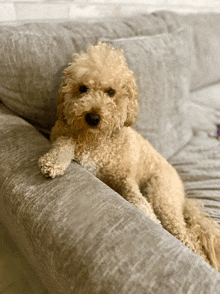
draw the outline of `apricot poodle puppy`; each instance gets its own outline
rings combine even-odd
[[[183,184],[174,168],[139,134],[130,127],[135,122],[138,105],[138,95],[135,80],[132,71],[128,69],[123,52],[115,49],[111,46],[101,42],[97,45],[89,47],[87,53],[75,54],[73,63],[67,67],[58,99],[57,121],[52,130],[51,139],[53,146],[49,152],[39,159],[39,165],[43,174],[48,177],[62,176],[72,159],[87,169],[158,224],[162,224],[162,226],[197,254],[213,266],[216,270],[220,271],[220,231],[217,222],[208,218],[199,202],[187,198],[185,194]]]

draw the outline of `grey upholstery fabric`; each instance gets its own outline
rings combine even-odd
[[[7,229],[3,225],[0,221],[0,293],[3,294],[48,294],[48,292],[43,285],[41,281],[37,276],[35,271],[31,267],[26,258],[22,255],[14,241],[9,234]]]
[[[193,130],[194,134],[204,133],[204,134],[217,138],[217,125],[220,125],[220,83],[214,84],[190,93],[190,100],[186,103],[188,103],[188,119]]]
[[[206,86],[212,83],[220,81],[220,57],[219,53],[220,41],[220,15],[217,13],[202,13],[182,15],[171,12],[166,12],[162,11],[153,13],[154,16],[161,17],[166,25],[169,31],[173,32],[172,31],[184,25],[189,25],[192,29],[193,33],[194,45],[194,53],[192,52],[194,59],[194,69],[192,70],[191,85],[191,90]]]
[[[119,293],[178,294],[190,293],[195,294],[218,293],[220,286],[220,275],[212,268],[180,242],[109,188],[74,162],[70,165],[63,177],[52,179],[45,179],[41,174],[37,165],[38,157],[50,148],[50,143],[30,125],[22,119],[13,114],[0,104],[0,171],[0,219],[8,229],[26,257],[36,270],[51,293],[98,294],[104,293],[113,294]]]
[[[167,159],[174,154],[188,142],[192,135],[191,127],[188,121],[186,109],[186,104],[189,99],[189,89],[192,59],[191,57],[192,47],[192,37],[190,28],[186,27],[170,33],[159,34],[154,36],[149,36],[117,39],[113,40],[105,40],[116,48],[123,49],[129,67],[133,72],[137,83],[138,93],[138,118],[133,128],[152,144],[155,149]]]
[[[210,213],[213,218],[220,223],[220,152],[220,141],[215,138],[212,138],[208,136],[194,136],[190,142],[179,152],[175,155],[170,158],[169,161],[177,170],[185,185],[186,192],[190,198],[198,199],[204,203],[206,211]]]

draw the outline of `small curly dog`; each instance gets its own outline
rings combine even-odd
[[[72,159],[87,169],[131,203],[146,214],[151,219],[162,226],[220,272],[220,228],[216,221],[210,219],[203,210],[201,203],[188,198],[185,194],[183,184],[176,171],[143,137],[130,127],[136,120],[138,104],[138,95],[133,72],[129,70],[122,50],[120,51],[105,43],[100,42],[95,46],[90,46],[86,53],[76,54],[73,62],[66,68],[58,100],[57,121],[52,130],[51,139],[53,146],[49,152],[39,159],[39,164],[41,171],[45,176],[54,178],[55,176],[62,175]]]

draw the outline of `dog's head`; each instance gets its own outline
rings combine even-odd
[[[130,126],[135,122],[138,104],[137,103],[137,90],[135,80],[132,72],[128,68],[123,52],[115,49],[111,46],[100,42],[98,45],[89,47],[87,53],[76,54],[74,60],[65,71],[63,82],[58,100],[58,119],[61,119],[70,126],[72,131],[77,134],[83,134],[110,135],[125,126]]]

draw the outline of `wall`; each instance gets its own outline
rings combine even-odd
[[[113,17],[119,15],[131,15],[140,12],[145,12],[145,13],[160,9],[166,9],[178,11],[182,13],[203,11],[201,12],[212,11],[220,12],[220,0],[135,0],[80,0],[0,0],[0,21],[9,21],[35,19],[33,20],[42,19],[63,19],[70,18],[68,19],[91,17]]]

